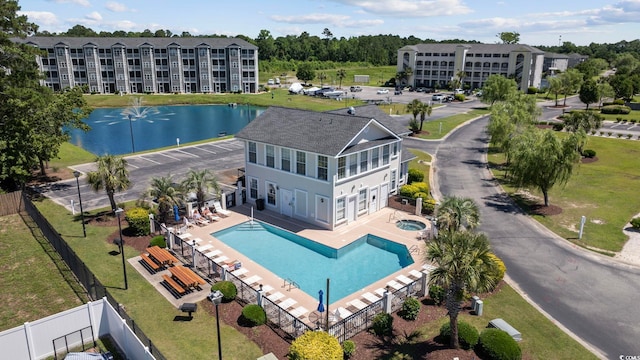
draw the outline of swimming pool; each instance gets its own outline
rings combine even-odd
[[[330,301],[335,302],[413,263],[413,259],[404,245],[368,234],[341,248],[335,249],[274,226],[254,220],[253,224],[246,222],[211,234],[216,238],[243,254],[283,279],[290,279],[296,282],[303,291],[311,296],[316,297],[319,290],[325,290],[327,277],[331,279]]]

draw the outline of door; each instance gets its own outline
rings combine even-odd
[[[281,214],[287,216],[292,217],[293,211],[293,204],[294,206],[293,200],[292,191],[284,189],[280,189],[281,202]]]
[[[348,198],[347,205],[347,222],[349,223],[356,220],[356,213],[357,196],[352,196]]]
[[[389,184],[382,184],[380,188],[380,193],[379,208],[383,208],[387,206],[388,196],[388,192]]]
[[[377,187],[373,187],[370,191],[369,198],[369,214],[374,213],[378,210],[377,205],[377,197],[378,189]]]

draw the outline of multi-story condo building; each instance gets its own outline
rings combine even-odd
[[[534,47],[518,44],[456,44],[434,43],[404,46],[398,50],[397,65],[397,71],[402,72],[411,67],[411,75],[403,80],[404,84],[418,87],[441,88],[447,88],[452,80],[462,74],[462,85],[472,89],[481,88],[489,76],[496,74],[514,78],[522,91],[526,91],[529,86],[539,88],[542,76],[544,52]]]
[[[543,72],[547,73],[552,74],[558,71],[560,72],[564,72],[568,69],[569,63],[569,55],[564,54],[545,52],[544,57]]]
[[[37,57],[37,61],[44,76],[42,84],[56,90],[83,85],[87,85],[91,93],[182,93],[257,92],[259,76],[258,69],[258,48],[244,40],[236,38],[173,37],[169,38],[49,37],[30,37],[13,40],[37,47],[43,51],[42,55]]]
[[[322,113],[303,110],[271,107],[241,130],[235,137],[245,142],[245,183],[248,203],[257,203],[260,198],[266,209],[332,230],[387,207],[388,195],[395,193],[399,186],[406,183],[408,171],[408,162],[416,156],[402,149],[402,139],[409,131],[375,106],[369,105],[348,109],[343,109]]]

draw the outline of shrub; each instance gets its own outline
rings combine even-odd
[[[165,239],[163,235],[159,235],[154,237],[153,237],[150,242],[150,246],[157,246],[163,248],[167,247],[166,246],[166,242]]]
[[[400,187],[399,193],[401,196],[408,197],[413,197],[413,194],[417,191],[414,185],[412,184],[408,184]]]
[[[392,335],[393,325],[393,319],[392,315],[385,313],[379,313],[374,317],[372,327],[373,332],[378,336],[388,335]]]
[[[618,133],[617,136],[619,138],[620,138],[625,134],[619,133]]]
[[[535,87],[528,87],[527,92],[529,94],[536,94],[538,93],[538,89]]]
[[[428,198],[429,189],[428,185],[424,182],[414,182],[407,185],[403,185],[400,189],[400,195],[414,199],[418,197],[422,197],[424,199]]]
[[[289,349],[288,358],[290,360],[322,359],[333,360],[343,360],[343,350],[337,339],[326,332],[322,331],[308,331],[293,341]]]
[[[454,98],[456,101],[460,101],[461,102],[465,100],[465,95],[463,94],[456,94],[455,93]]]
[[[424,173],[418,169],[412,168],[408,170],[408,179],[407,177],[408,184],[411,184],[415,182],[423,182],[424,178]]]
[[[630,119],[629,121],[633,124],[637,123],[639,121],[636,119]]]
[[[630,222],[633,228],[636,229],[640,229],[640,217],[635,217],[637,218],[633,218]]]
[[[344,356],[347,360],[348,359],[355,354],[356,348],[356,344],[351,340],[345,340],[342,345]]]
[[[243,308],[241,318],[241,323],[249,327],[251,327],[265,324],[267,319],[265,310],[260,306],[256,304],[248,304]]]
[[[479,333],[477,329],[473,326],[464,321],[460,320],[458,322],[458,337],[460,344],[462,348],[467,350],[473,348],[478,342],[479,337]],[[446,322],[441,326],[440,331],[440,336],[444,342],[449,343],[451,334],[450,322]]]
[[[505,332],[499,329],[493,328],[489,328],[482,331],[479,338],[479,342],[477,348],[478,353],[483,359],[496,360],[521,360],[521,349],[515,340]]]
[[[491,277],[493,278],[495,286],[497,286],[499,282],[503,279],[506,272],[506,267],[504,263],[499,257],[492,253],[491,254],[490,252],[489,257],[491,257],[495,264],[496,265],[493,272],[491,273]]]
[[[564,124],[554,123],[552,127],[554,131],[562,131],[564,128]]]
[[[614,122],[622,122],[622,118],[620,117],[616,117],[616,121]]]
[[[591,135],[596,135],[597,131],[595,130],[591,130]]]
[[[436,203],[435,199],[431,198],[423,198],[422,213],[427,214],[433,214],[433,213],[435,209]]]
[[[418,120],[416,119],[411,119],[409,122],[409,128],[412,132],[416,133],[419,131],[420,125]]]
[[[414,359],[414,357],[408,354],[403,353],[398,351],[397,351],[391,356],[390,360],[410,360]]]
[[[429,287],[429,296],[437,305],[441,305],[444,300],[445,292],[443,288],[441,286],[437,285],[433,285]]]
[[[212,285],[211,291],[220,291],[223,295],[223,302],[229,302],[234,300],[237,294],[237,289],[234,283],[230,281],[219,281]]]
[[[135,236],[142,236],[150,234],[149,214],[147,210],[142,208],[137,207],[129,210],[125,212],[125,218],[129,225],[129,227]]]
[[[633,134],[627,134],[627,139],[631,139],[633,136]]]
[[[609,105],[607,106],[603,106],[601,109],[601,113],[604,114],[629,114],[631,110],[629,107],[622,105]]]
[[[622,99],[616,99],[611,103],[614,105],[624,105],[625,103],[626,102]]]
[[[408,320],[416,320],[419,314],[421,306],[420,302],[415,298],[411,297],[407,297],[403,303],[401,310],[399,314],[403,319]]]

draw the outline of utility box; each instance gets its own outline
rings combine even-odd
[[[476,302],[475,300],[474,312],[475,312],[477,316],[482,316],[483,312],[483,301],[481,300],[477,300]]]
[[[260,199],[256,199],[256,209],[260,211],[264,210],[265,208],[265,200],[262,198],[258,198]]]

